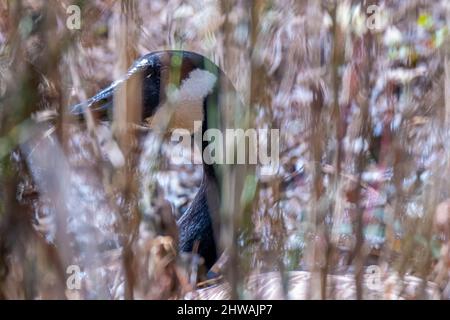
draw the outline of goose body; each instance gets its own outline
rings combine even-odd
[[[142,57],[136,61],[125,76],[86,101],[72,107],[71,113],[75,115],[82,115],[85,109],[90,108],[99,118],[106,118],[112,110],[114,95],[118,88],[131,79],[138,79],[142,85],[142,109],[141,124],[152,129],[158,128],[158,124],[168,112],[167,102],[172,103],[173,108],[167,128],[169,132],[176,129],[185,129],[194,134],[194,121],[200,121],[202,125],[202,134],[209,128],[218,128],[220,121],[220,82],[228,80],[219,67],[206,58],[194,52],[169,50],[150,53]],[[189,208],[179,219],[177,223],[179,230],[179,249],[183,252],[191,252],[196,248],[198,254],[204,258],[205,266],[209,269],[217,259],[217,237],[220,200],[219,185],[214,166],[203,163],[203,178],[198,192]],[[168,89],[169,85],[175,85],[175,98],[171,97]],[[173,74],[180,76],[174,80]]]

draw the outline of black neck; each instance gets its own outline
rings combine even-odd
[[[198,252],[205,260],[206,267],[210,269],[217,259],[217,252],[218,234],[220,225],[219,221],[220,215],[220,187],[215,166],[207,164],[203,160],[203,178],[199,189],[190,207],[178,221],[180,241],[180,250],[184,252],[193,252],[195,242],[199,242]],[[209,142],[203,140],[204,134],[208,127],[208,120],[216,120],[214,119],[208,119],[208,108],[217,108],[217,94],[212,94],[205,100],[204,107],[204,117],[202,125],[202,143],[201,147],[202,153],[201,155],[203,159],[203,153]],[[213,127],[217,127],[214,123]]]

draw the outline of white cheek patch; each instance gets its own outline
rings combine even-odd
[[[212,92],[217,80],[217,76],[207,70],[195,69],[189,73],[188,77],[182,81],[180,88],[167,93],[167,97],[171,104],[175,106],[169,125],[169,130],[180,129],[186,129],[193,133],[194,131],[194,121],[202,121],[204,116],[203,111],[203,102],[206,96]],[[151,122],[158,122],[160,112],[166,112],[164,106],[155,114]]]
[[[185,99],[186,100],[191,100],[204,99],[207,95],[211,93],[216,82],[218,78],[214,74],[206,70],[196,69],[191,71],[188,78],[184,79],[180,87],[178,97],[180,102]]]

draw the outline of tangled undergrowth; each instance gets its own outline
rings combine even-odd
[[[446,0],[379,1],[270,1],[112,0],[78,1],[81,11],[81,29],[72,31],[66,27],[68,1],[0,0],[0,297],[34,299],[62,298],[77,299],[273,298],[450,299],[450,248],[449,139],[450,103],[450,6]],[[154,50],[177,49],[195,51],[211,59],[224,70],[248,107],[235,116],[246,119],[248,127],[280,129],[280,167],[275,175],[262,175],[259,167],[254,178],[244,181],[245,189],[239,212],[231,212],[238,225],[232,238],[225,232],[220,242],[232,259],[219,283],[197,279],[198,257],[194,254],[178,254],[176,221],[190,205],[202,178],[201,165],[176,165],[169,161],[175,146],[149,133],[132,136],[120,128],[127,124],[115,117],[110,125],[97,125],[93,118],[76,119],[68,114],[69,107],[91,96],[125,73],[136,58]],[[69,287],[71,265],[81,274],[81,288],[74,290]],[[372,5],[378,6],[376,28],[368,28],[367,20],[373,18],[366,9]]]

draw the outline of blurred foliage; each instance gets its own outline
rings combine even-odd
[[[244,298],[390,298],[450,298],[450,227],[449,182],[450,69],[449,50],[450,6],[446,0],[376,1],[213,0],[81,1],[0,0],[0,298],[67,298],[146,299],[231,297]],[[116,118],[111,126],[100,127],[91,117],[81,120],[68,116],[68,107],[86,99],[122,75],[136,57],[152,51],[175,48],[195,51],[211,59],[222,68],[241,95],[247,108],[235,111],[231,120],[253,128],[280,128],[280,168],[274,176],[261,175],[259,166],[237,176],[235,183],[245,186],[236,211],[225,201],[224,211],[238,222],[224,238],[231,260],[222,282],[197,284],[198,256],[178,254],[175,221],[187,208],[195,195],[202,176],[200,165],[175,165],[169,161],[174,146],[153,136],[137,137],[115,130],[126,123]],[[67,7],[73,3],[81,8],[81,30],[71,30],[66,27]],[[81,265],[81,290],[70,290],[66,286],[68,265]],[[367,7],[372,4],[379,6],[377,28],[367,28]],[[364,272],[372,265],[378,266],[382,287],[370,287],[371,275]],[[113,158],[121,152],[127,166],[116,169]]]

